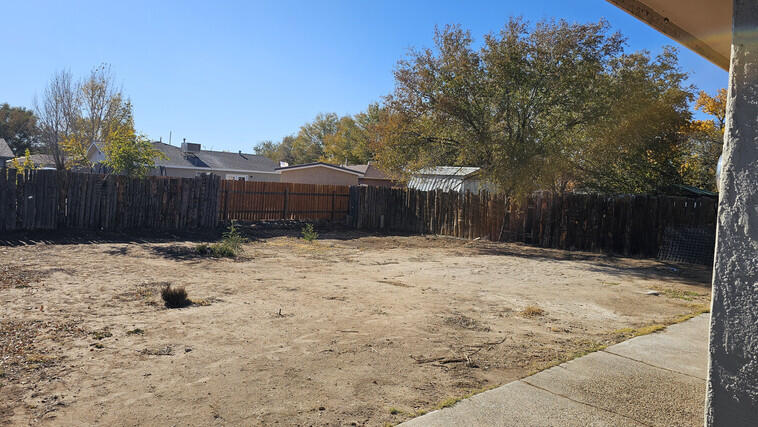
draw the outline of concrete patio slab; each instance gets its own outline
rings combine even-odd
[[[432,426],[565,426],[571,427],[602,426],[639,426],[643,425],[631,419],[580,403],[535,387],[521,381],[516,381],[458,402],[454,407],[432,412],[401,425],[409,427]]]
[[[702,315],[685,322],[669,326],[665,332],[643,336],[617,344],[605,350],[608,352],[636,360],[659,367],[686,374],[699,378],[706,379],[707,375],[708,349],[707,335],[703,337],[703,331],[708,331],[709,315]]]
[[[639,425],[682,426],[699,425],[703,422],[709,315],[705,314],[678,325],[674,325],[659,333],[635,338],[602,351],[590,354],[550,369],[464,400],[452,407],[436,411],[406,422],[403,426],[559,426],[634,426]]]
[[[623,357],[600,351],[526,378],[522,381],[558,395],[564,396],[613,413],[623,415],[646,425],[675,426],[692,426],[702,423],[704,411],[705,381],[702,379],[656,367]]]

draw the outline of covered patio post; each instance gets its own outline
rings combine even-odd
[[[710,349],[705,416],[705,426],[729,426],[758,425],[758,0],[733,0],[732,40],[729,84],[719,201],[710,334]]]

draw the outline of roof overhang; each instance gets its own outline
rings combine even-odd
[[[733,0],[606,0],[628,12],[656,29],[699,54],[721,68],[728,71],[731,53]]]

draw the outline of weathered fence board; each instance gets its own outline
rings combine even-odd
[[[437,191],[422,192],[417,190],[373,187],[351,187],[350,192],[349,224],[359,229],[377,230],[381,229],[414,233],[431,233],[472,239],[479,237],[495,241],[516,241],[543,247],[604,252],[635,256],[656,257],[661,250],[665,235],[671,235],[671,228],[702,229],[706,234],[715,232],[716,200],[708,197],[690,198],[671,196],[637,195],[607,196],[592,194],[570,194],[558,195],[545,192],[538,193],[518,203],[501,195],[445,192]],[[708,263],[707,255],[701,262]]]
[[[343,221],[348,213],[349,193],[349,187],[345,186],[266,182],[236,181],[226,180],[221,182],[219,209],[219,217],[225,221],[235,220],[244,221],[271,220],[282,219],[315,220],[324,219],[334,221]]]
[[[0,231],[74,229],[115,230],[140,229],[179,230],[217,227],[218,222],[286,219],[346,221],[348,225],[360,229],[442,234],[471,239],[480,237],[495,241],[513,241],[551,248],[596,251],[653,258],[661,253],[669,259],[708,263],[707,250],[715,230],[716,200],[708,197],[694,198],[645,195],[606,196],[594,194],[564,194],[538,193],[518,203],[502,195],[483,193],[479,194],[370,187],[355,187],[267,182],[222,181],[216,176],[189,178],[150,177],[146,179],[41,170],[16,174],[15,169],[0,173]]]
[[[100,230],[152,229],[165,230],[177,230],[216,227],[217,221],[220,181],[217,176],[203,176],[191,179],[183,178],[151,177],[142,179],[119,176],[110,176],[49,170],[31,170],[18,175],[14,169],[0,174],[0,231],[28,230],[52,230],[64,228]]]

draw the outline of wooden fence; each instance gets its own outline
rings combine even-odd
[[[355,187],[268,182],[222,181],[216,176],[189,178],[150,177],[145,179],[44,170],[30,171],[18,176],[13,169],[0,174],[0,232],[19,230],[53,230],[63,228],[119,231],[131,229],[182,230],[216,227],[220,222],[282,219],[346,221],[348,225],[360,229],[440,234],[472,239],[480,237],[495,241],[517,241],[544,247],[595,251],[656,258],[662,252],[670,259],[709,263],[716,220],[716,199],[707,197],[693,198],[642,195],[609,197],[600,195],[538,193],[519,204],[501,195],[409,190],[374,187]]]
[[[711,233],[715,230],[716,214],[716,199],[707,197],[694,198],[643,195],[609,196],[590,194],[575,194],[555,195],[548,193],[539,193],[518,204],[501,195],[444,192],[440,191],[423,192],[415,190],[368,187],[351,187],[349,224],[360,229],[376,230],[381,229],[415,233],[429,233],[468,238],[480,237],[495,241],[516,241],[544,247],[605,252],[636,256],[657,257],[665,234],[671,227],[701,229]]]
[[[348,212],[349,187],[345,186],[285,183],[271,182],[258,182],[222,180],[219,205],[220,211],[220,218],[225,221],[235,220],[244,221],[283,219],[344,221]]]
[[[29,230],[52,230],[63,228],[102,230],[149,229],[168,230],[178,230],[216,227],[217,221],[220,180],[215,176],[188,178],[151,177],[140,179],[121,176],[88,174],[49,170],[28,171],[20,176],[12,169],[0,174],[0,231]]]

